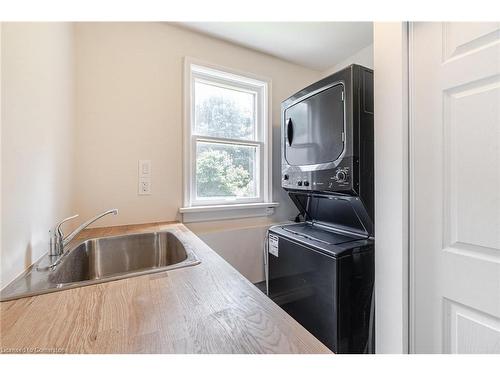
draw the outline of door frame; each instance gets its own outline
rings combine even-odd
[[[412,353],[412,312],[413,307],[411,286],[412,258],[410,251],[411,181],[411,110],[410,95],[411,85],[409,61],[410,61],[409,32],[410,24],[406,22],[374,22],[374,61],[375,93],[381,93],[375,95],[375,232],[376,243],[375,264],[375,325],[376,353],[392,353],[399,354]]]
[[[415,256],[414,225],[415,221],[414,214],[414,192],[412,188],[415,178],[414,171],[415,173],[414,162],[415,158],[414,139],[414,129],[415,125],[414,114],[414,55],[414,39],[413,41],[414,31],[413,26],[415,22],[408,22],[407,34],[408,58],[408,152],[408,244],[408,354],[415,354],[415,313]]]

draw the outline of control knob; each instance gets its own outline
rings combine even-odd
[[[347,173],[344,171],[340,170],[338,171],[337,172],[335,177],[337,181],[338,182],[346,182],[347,180]]]

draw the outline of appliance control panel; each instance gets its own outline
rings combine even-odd
[[[292,168],[285,169],[284,173],[282,175],[282,187],[286,189],[296,190],[313,191],[350,192],[355,187],[353,183],[354,182],[352,166],[347,163],[340,163],[342,164],[332,169],[313,171],[302,171]]]
[[[290,175],[285,173],[282,177],[282,186],[289,188],[298,188],[298,189],[302,188],[305,190],[310,190],[308,189],[311,185],[310,181],[312,176],[312,172],[295,172]]]

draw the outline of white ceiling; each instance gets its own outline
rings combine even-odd
[[[361,49],[371,44],[373,39],[372,22],[367,22],[180,22],[181,25],[194,30],[278,57],[297,64],[320,71],[327,69],[341,62]]]

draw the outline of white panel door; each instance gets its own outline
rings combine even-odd
[[[413,351],[419,353],[500,353],[500,23],[413,23],[410,30],[410,101],[411,105],[410,230],[411,263],[410,284],[410,345]]]

